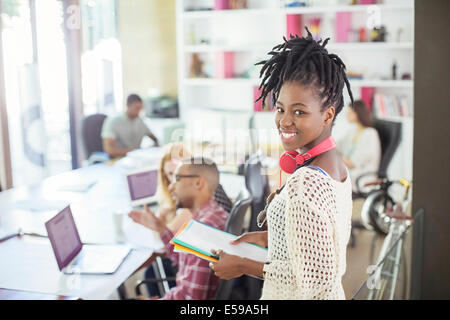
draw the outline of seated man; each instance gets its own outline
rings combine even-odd
[[[228,215],[223,208],[218,205],[213,196],[219,182],[219,173],[217,167],[211,160],[202,158],[192,158],[184,160],[178,165],[172,183],[168,186],[179,206],[190,210],[193,219],[224,231],[226,220]],[[162,299],[173,300],[203,300],[213,298],[219,282],[217,278],[209,267],[209,261],[199,258],[193,254],[174,252],[170,241],[174,235],[167,225],[145,206],[143,211],[132,211],[129,215],[134,221],[158,232],[165,246],[166,254],[178,266],[178,272],[176,278],[176,286],[170,289]]]
[[[124,156],[130,151],[140,148],[143,136],[149,136],[154,142],[155,146],[159,145],[156,137],[152,133],[140,117],[140,113],[143,107],[142,99],[137,94],[130,94],[127,99],[127,108],[124,114],[111,118],[108,117],[103,124],[101,135],[103,139],[103,149],[111,158]]]

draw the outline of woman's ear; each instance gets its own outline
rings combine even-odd
[[[324,112],[324,126],[326,126],[331,125],[335,116],[335,107],[333,106],[329,106]]]

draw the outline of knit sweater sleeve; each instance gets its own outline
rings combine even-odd
[[[285,221],[285,237],[287,245],[287,251],[288,261],[275,260],[265,265],[266,279],[296,287],[296,296],[291,298],[298,299],[319,299],[332,296],[337,279],[337,260],[334,241],[333,226],[330,217],[334,201],[332,187],[326,179],[308,170],[300,170],[304,172],[293,177],[286,186],[286,204],[284,217]]]

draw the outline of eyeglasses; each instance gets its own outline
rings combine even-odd
[[[199,177],[199,175],[187,175],[177,174],[173,177],[175,177],[175,181],[178,182],[183,178],[190,178]]]

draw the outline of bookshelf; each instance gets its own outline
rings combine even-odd
[[[362,43],[357,42],[353,43],[333,43],[326,46],[330,50],[342,49],[351,50],[390,50],[394,49],[401,50],[413,50],[413,42],[402,42],[404,43],[393,42],[389,43],[389,42],[378,43],[374,42],[368,42]],[[215,52],[233,51],[237,52],[266,51],[271,48],[272,43],[263,44],[253,44],[251,48],[247,46],[243,45],[239,45],[235,46],[231,45],[188,45],[184,46],[184,51],[188,53]]]
[[[293,8],[282,8],[280,5],[281,1],[259,1],[266,4],[266,7],[242,9],[212,10],[184,11],[183,19],[197,19],[201,18],[206,19],[212,19],[222,17],[230,17],[240,15],[252,15],[259,16],[268,15],[270,16],[276,14],[280,15],[291,14],[314,14],[344,12],[365,12],[373,5],[341,5],[317,6]],[[380,10],[385,11],[408,10],[412,10],[414,7],[412,3],[406,2],[402,4],[381,4],[377,5]],[[255,3],[255,1],[249,1],[251,4]]]
[[[246,9],[204,10],[215,6],[217,0],[177,0],[177,44],[178,86],[181,118],[185,121],[187,130],[215,132],[206,136],[218,135],[212,140],[224,142],[225,131],[241,129],[248,126],[248,119],[255,113],[254,90],[259,84],[259,68],[253,64],[267,58],[267,53],[289,33],[305,34],[303,25],[311,26],[312,21],[320,19],[319,38],[331,37],[326,49],[339,55],[346,64],[348,72],[354,76],[350,80],[355,99],[370,100],[375,94],[396,95],[404,97],[409,105],[409,109],[413,110],[414,64],[414,0],[385,0],[375,5],[349,5],[350,0],[309,0],[311,7],[283,8],[279,0],[246,0]],[[383,118],[404,123],[403,141],[391,165],[393,177],[412,178],[412,121],[413,111],[407,116],[391,115]],[[359,42],[357,29],[365,26],[367,21],[376,16],[388,32],[384,42],[369,41]],[[336,125],[336,135],[346,131],[345,115],[339,115]],[[337,31],[343,17],[351,26],[345,38]],[[194,58],[202,62],[202,72],[195,75],[192,71]],[[260,116],[267,119],[266,126],[274,126],[270,114]],[[392,78],[394,62],[397,67],[397,78]],[[349,102],[349,98],[344,91],[345,104]],[[226,117],[226,109],[231,113]],[[240,116],[235,120],[237,112]]]

